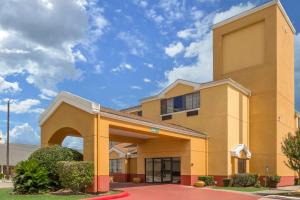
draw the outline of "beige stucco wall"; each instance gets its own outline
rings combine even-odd
[[[207,160],[208,158],[208,174],[215,175],[228,175],[232,174],[230,150],[237,145],[241,143],[248,145],[248,120],[249,116],[248,111],[248,97],[229,85],[226,84],[200,90],[200,108],[197,116],[187,117],[185,112],[172,113],[172,120],[167,120],[164,122],[176,124],[193,129],[197,131],[206,133],[208,136],[208,143],[207,147],[208,151]],[[142,103],[143,116],[159,120],[161,120],[160,111],[160,99]],[[168,98],[193,92],[195,91],[193,87],[187,85],[179,84],[164,94],[164,98]],[[192,158],[196,160],[196,154]]]
[[[83,138],[84,146],[83,152],[85,160],[90,160],[90,161],[94,160],[94,140],[93,136],[95,135],[95,128],[94,124],[95,120],[95,116],[85,112],[70,105],[63,102],[57,109],[47,120],[41,127],[42,134],[41,135],[41,141],[42,147],[55,144],[61,144],[66,136],[77,136]]]
[[[233,22],[214,29],[214,80],[218,80],[229,77],[240,83],[252,91],[252,95],[249,102],[250,114],[249,120],[250,124],[249,143],[250,149],[253,155],[250,161],[250,171],[264,175],[266,166],[268,166],[270,174],[289,175],[294,174],[285,166],[280,148],[282,139],[287,133],[295,130],[294,121],[294,52],[293,33],[283,16],[277,5],[274,5]],[[227,51],[232,51],[231,53],[223,54],[224,40],[229,35],[242,35],[245,41],[240,43],[236,43],[232,42],[231,49],[227,47]],[[235,58],[243,58],[234,60],[234,69],[226,70],[226,64],[223,60],[230,60],[229,55],[234,55]],[[246,60],[247,56],[255,61]],[[248,48],[252,49],[252,53],[248,53]],[[256,42],[260,40],[263,44]],[[263,31],[263,37],[261,31]]]

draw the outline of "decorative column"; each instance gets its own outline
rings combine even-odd
[[[109,191],[109,181],[110,183],[109,174],[109,124],[106,120],[102,119],[99,115],[98,120],[98,124],[97,145],[97,192],[105,192]]]

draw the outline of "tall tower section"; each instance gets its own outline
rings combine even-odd
[[[273,175],[277,174],[284,177],[282,177],[281,185],[292,183],[294,173],[285,166],[284,162],[285,158],[281,150],[281,143],[283,138],[290,132],[295,132],[295,127],[294,118],[295,114],[294,95],[294,38],[295,30],[290,20],[279,1],[275,0],[217,24],[213,27],[214,81],[226,78],[231,78],[246,87],[252,91],[249,108],[249,132],[250,150],[252,154],[250,161],[250,173],[258,173],[263,176],[268,174]]]

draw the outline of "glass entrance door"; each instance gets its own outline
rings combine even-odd
[[[157,158],[153,159],[153,175],[154,179],[153,182],[157,183],[161,183],[162,181],[161,171],[162,167],[162,163],[160,158],[155,159]]]
[[[146,158],[145,161],[145,178],[146,182],[151,183],[180,183],[180,158]]]
[[[172,180],[172,165],[171,158],[162,158],[162,172],[161,170],[162,176],[162,182],[165,183],[170,183]]]

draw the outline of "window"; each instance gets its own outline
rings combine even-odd
[[[200,94],[199,92],[195,92],[195,93],[188,94],[167,99],[162,99],[161,102],[161,113],[162,115],[170,113],[182,111],[186,110],[190,110],[195,109],[200,107]]]
[[[173,108],[173,112],[176,112],[185,110],[185,96],[176,96],[178,97],[174,97],[173,100],[174,103]]]
[[[110,159],[109,163],[109,167],[110,173],[121,173],[122,171],[122,160],[120,159]]]
[[[238,159],[238,173],[246,173],[246,159]]]
[[[138,116],[142,116],[142,111],[138,111],[137,114]]]

